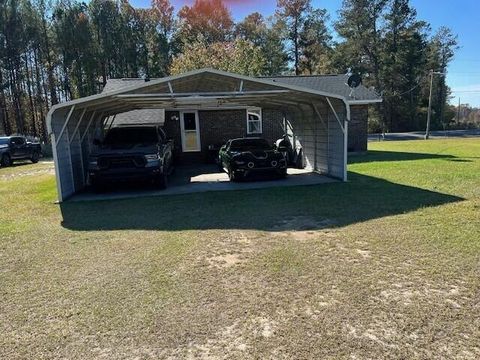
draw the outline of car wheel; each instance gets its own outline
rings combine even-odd
[[[8,154],[4,154],[1,159],[1,166],[3,167],[7,167],[12,165],[12,161],[9,155]]]
[[[237,180],[237,175],[235,171],[231,170],[228,171],[229,180],[232,182],[238,181]]]
[[[282,170],[279,174],[279,178],[281,179],[285,179],[287,176],[287,170],[285,169],[286,170]]]
[[[159,189],[166,189],[168,185],[167,173],[163,172],[160,174],[159,174],[155,181],[156,185]]]
[[[30,159],[32,163],[38,163],[39,159],[40,156],[38,152],[33,152],[31,159]]]

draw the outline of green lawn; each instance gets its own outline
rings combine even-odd
[[[350,158],[349,183],[335,183],[309,187],[281,188],[106,201],[54,204],[56,191],[51,164],[22,165],[0,170],[0,359],[102,358],[109,359],[159,358],[242,359],[423,359],[430,358],[479,359],[480,351],[480,139],[453,139],[443,140],[371,143],[369,154]]]

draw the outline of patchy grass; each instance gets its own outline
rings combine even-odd
[[[0,170],[0,359],[34,358],[237,358],[241,359],[340,358],[450,358],[475,359],[480,357],[480,276],[480,141],[475,139],[373,143],[368,154],[351,158],[349,182],[307,187],[269,189],[97,202],[55,204],[56,190],[50,164],[26,165]]]

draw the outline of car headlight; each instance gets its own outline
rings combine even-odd
[[[144,156],[147,161],[156,161],[160,159],[159,155],[157,154],[148,154]]]
[[[235,163],[238,165],[244,165],[245,163],[245,161],[236,160]]]
[[[96,158],[90,158],[89,161],[89,166],[93,167],[97,167],[98,163],[98,159]]]

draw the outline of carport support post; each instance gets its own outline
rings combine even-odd
[[[57,150],[55,133],[52,131],[51,135],[52,149],[52,153],[54,161],[55,172],[57,189],[58,197],[58,201],[61,202],[63,201],[62,191],[60,177],[60,171],[59,167]]]
[[[345,182],[348,180],[347,175],[348,153],[348,125],[350,121],[351,114],[350,105],[347,101],[345,101],[346,109],[346,118],[344,122],[344,172],[343,181]]]

